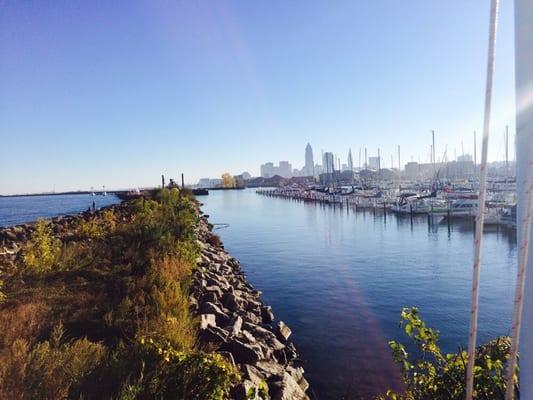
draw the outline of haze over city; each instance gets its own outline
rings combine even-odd
[[[161,174],[177,178],[182,171],[187,183],[196,183],[200,178],[247,172],[258,177],[260,165],[268,161],[288,160],[297,168],[304,166],[304,145],[310,141],[316,154],[328,150],[344,159],[350,146],[356,160],[359,148],[367,147],[370,156],[380,148],[386,166],[397,145],[402,145],[402,161],[428,161],[432,130],[436,130],[436,157],[441,157],[447,143],[449,159],[454,150],[472,154],[474,129],[480,139],[485,73],[488,9],[485,1],[428,2],[420,0],[403,3],[387,0],[371,2],[339,2],[335,8],[324,2],[271,2],[223,1],[212,4],[190,3],[115,2],[111,4],[64,2],[41,4],[14,2],[0,5],[0,75],[3,83],[0,93],[0,194],[87,189],[93,187],[122,188],[157,185]],[[503,133],[507,124],[514,138],[514,82],[512,2],[502,2],[496,51],[492,136],[488,160],[500,160],[504,158]]]

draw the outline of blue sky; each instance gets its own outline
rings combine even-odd
[[[99,1],[1,2],[0,12],[0,194],[85,189],[93,187],[123,188],[158,184],[162,173],[171,178],[185,172],[186,181],[193,182],[202,177],[218,177],[224,172],[258,174],[261,162],[289,160],[297,167],[303,166],[305,144],[311,142],[317,159],[322,149],[334,152],[344,161],[350,146],[357,165],[359,148],[367,147],[370,156],[380,148],[386,167],[398,144],[402,146],[402,161],[428,161],[432,128],[436,131],[437,157],[442,156],[446,144],[451,158],[455,149],[472,153],[474,129],[481,135],[483,112],[489,5],[489,0],[409,1],[385,0],[315,1]],[[497,48],[490,160],[503,159],[503,132],[507,123],[514,137],[514,57],[512,1],[502,1]]]

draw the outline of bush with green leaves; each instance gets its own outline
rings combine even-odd
[[[406,389],[404,393],[397,393],[391,390],[387,391],[386,395],[377,398],[381,400],[463,400],[465,395],[468,354],[463,349],[459,349],[458,353],[444,354],[438,344],[439,332],[427,326],[421,318],[416,307],[402,309],[400,323],[409,338],[414,342],[420,357],[415,359],[409,355],[404,345],[395,341],[389,342],[394,361],[400,365],[402,376]],[[476,399],[491,400],[504,398],[505,390],[505,363],[509,357],[510,341],[508,337],[500,337],[479,347],[476,352],[474,375],[474,394]]]
[[[30,239],[26,244],[23,250],[23,262],[28,271],[37,274],[46,272],[52,269],[61,249],[61,242],[55,238],[48,222],[39,219],[35,225],[35,229]]]
[[[214,353],[206,353],[199,351],[183,351],[177,350],[167,343],[163,344],[156,340],[142,338],[141,345],[145,353],[145,365],[151,364],[151,371],[146,371],[143,377],[144,383],[141,390],[144,394],[137,398],[193,399],[220,400],[227,399],[231,388],[240,378],[239,374],[230,362],[220,354]]]

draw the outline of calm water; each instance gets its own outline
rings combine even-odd
[[[86,210],[95,202],[97,208],[121,202],[116,196],[111,194],[107,196],[92,196],[88,194],[74,194],[72,195],[34,196],[6,197],[0,197],[0,227],[10,226],[34,221],[39,218],[49,218],[60,215],[71,214],[75,214]]]
[[[212,191],[208,196],[200,198],[213,223],[229,223],[229,228],[217,230],[229,251],[240,260],[252,284],[263,293],[264,301],[273,306],[276,317],[287,322],[293,331],[293,338],[306,364],[307,377],[319,399],[337,399],[349,393],[367,398],[399,384],[398,370],[392,362],[387,342],[392,339],[406,340],[398,327],[399,312],[402,306],[418,305],[425,322],[441,331],[441,343],[446,351],[454,351],[461,345],[466,347],[469,315],[473,238],[472,223],[454,224],[449,231],[446,224],[428,230],[427,218],[410,219],[386,215],[349,211],[342,209],[260,196],[252,190],[239,191]],[[480,342],[508,333],[511,322],[517,251],[515,234],[495,228],[484,236],[480,298]]]

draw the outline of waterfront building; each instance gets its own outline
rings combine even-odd
[[[409,162],[405,165],[404,176],[408,179],[429,179],[437,177],[440,179],[466,179],[473,178],[475,173],[474,165],[470,155],[469,161],[465,155],[465,161],[453,161],[442,163],[427,163]]]
[[[271,161],[261,165],[260,169],[261,177],[266,178],[270,178],[276,175],[281,176],[285,178],[290,178],[292,175],[292,165],[287,161],[280,161],[279,166],[275,166]]]
[[[219,186],[222,184],[222,179],[214,178],[216,179],[208,178],[201,178],[198,182],[197,186],[201,188],[211,188]]]
[[[275,175],[275,168],[273,163],[272,162],[268,162],[266,163],[261,165],[260,170],[261,177],[268,178],[269,178]]]
[[[468,154],[463,154],[465,155],[458,156],[457,159],[458,162],[472,162],[473,160],[472,155]]]
[[[290,178],[292,175],[292,165],[287,161],[280,161],[279,164],[279,170],[278,174],[283,177],[288,178]]]
[[[347,164],[348,170],[353,171],[353,161],[351,149],[350,147],[348,154],[348,161],[347,159],[348,166]]]

